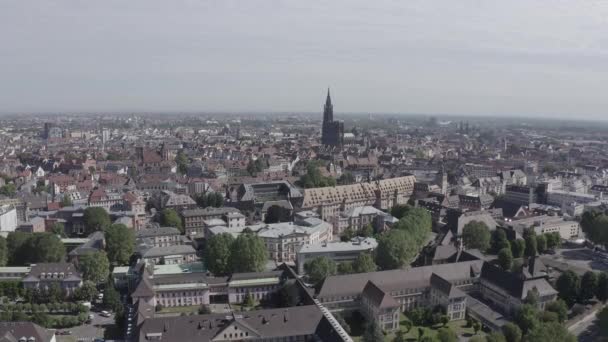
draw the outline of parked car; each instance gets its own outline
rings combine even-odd
[[[107,311],[103,310],[105,311],[101,311],[100,315],[104,317],[111,317],[111,313]]]

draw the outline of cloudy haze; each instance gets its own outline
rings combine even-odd
[[[0,112],[117,111],[320,111],[326,86],[331,86],[336,112],[444,113],[451,114],[579,116],[602,118],[608,103],[605,89],[608,84],[608,2],[592,1],[473,1],[461,0],[429,1],[345,1],[251,1],[63,0],[2,0],[0,4]]]

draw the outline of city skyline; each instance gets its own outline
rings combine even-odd
[[[0,35],[6,43],[1,48],[0,113],[127,112],[284,112],[317,113],[322,110],[318,101],[327,86],[331,86],[337,113],[393,113],[439,115],[480,115],[566,117],[576,116],[587,119],[602,119],[603,108],[608,104],[601,91],[607,69],[602,46],[602,17],[608,10],[607,4],[588,3],[573,7],[565,3],[489,2],[482,5],[475,2],[379,2],[372,5],[362,2],[309,2],[305,5],[264,1],[252,5],[240,2],[209,3],[136,1],[127,4],[109,1],[84,5],[65,1],[50,3],[27,3],[11,1],[1,4]]]

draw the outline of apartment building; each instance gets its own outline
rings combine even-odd
[[[244,227],[246,223],[246,218],[238,209],[229,207],[216,208],[212,207],[201,209],[195,209],[185,210],[181,213],[183,220],[186,236],[205,237],[205,231],[211,224],[216,225],[224,225],[229,228],[235,228]],[[223,222],[213,221],[210,220],[220,220]]]
[[[241,227],[229,228],[225,226],[215,226],[208,229],[209,236],[212,236],[224,233],[229,233],[236,237],[248,228],[263,240],[268,253],[268,258],[277,262],[295,263],[297,252],[305,245],[329,242],[333,239],[331,224],[317,218],[312,217],[294,222],[285,222],[270,224],[260,224]]]

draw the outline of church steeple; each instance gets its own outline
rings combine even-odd
[[[330,90],[328,86],[326,101],[324,108],[324,115],[323,122],[332,122],[333,120],[333,106],[331,101]]]

